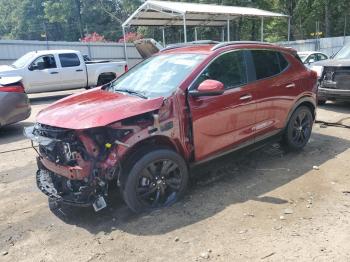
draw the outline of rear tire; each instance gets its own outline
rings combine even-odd
[[[168,149],[158,149],[156,150],[148,151],[148,153],[140,155],[131,162],[130,168],[126,170],[128,175],[124,186],[123,195],[125,201],[129,208],[136,213],[164,207],[171,205],[184,196],[188,183],[188,169],[184,160],[180,155],[173,151]]]
[[[112,81],[116,78],[116,76],[112,74],[102,74],[104,75],[100,75],[97,82],[97,86],[101,86],[108,83]]]
[[[290,119],[288,123],[283,137],[282,144],[286,149],[294,151],[301,150],[307,143],[311,135],[312,128],[313,122],[313,116],[311,110],[305,106],[301,106],[295,110]]]

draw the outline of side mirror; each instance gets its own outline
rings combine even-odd
[[[37,65],[32,64],[32,66],[31,64],[28,68],[30,71],[34,71],[39,69]]]
[[[190,90],[189,94],[194,97],[205,96],[214,96],[223,94],[225,90],[224,88],[224,84],[222,82],[214,80],[209,79],[204,81],[198,86],[197,90]]]

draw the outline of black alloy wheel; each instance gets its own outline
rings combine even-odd
[[[299,150],[303,148],[307,143],[311,135],[312,128],[313,122],[313,117],[311,112],[309,108],[304,106],[301,106],[294,112],[289,121],[286,132],[284,138],[284,144],[286,144],[289,149],[295,150]]]
[[[157,160],[151,163],[143,169],[139,175],[139,180],[137,184],[136,190],[137,198],[141,201],[146,205],[152,207],[156,207],[167,206],[172,203],[173,203],[176,198],[176,195],[179,191],[181,187],[181,181],[182,179],[181,172],[178,165],[171,160],[164,159],[162,160]]]
[[[152,151],[140,158],[130,170],[123,193],[125,201],[133,211],[138,212],[165,207],[175,203],[178,199],[182,197],[186,188],[188,180],[188,172],[186,164],[180,155],[170,150],[163,149]]]

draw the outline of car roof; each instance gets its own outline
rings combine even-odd
[[[211,54],[221,50],[240,49],[246,48],[259,49],[272,49],[285,52],[292,53],[290,52],[297,53],[294,49],[288,47],[284,47],[277,45],[269,43],[262,42],[246,41],[235,41],[233,42],[210,43],[208,44],[195,44],[191,43],[185,44],[180,44],[168,47],[161,50],[160,49],[160,53],[186,53]]]
[[[298,52],[298,55],[305,55],[318,54],[318,53],[323,54],[322,52],[316,51],[301,51],[303,52]]]
[[[80,52],[76,50],[71,50],[65,49],[67,50],[40,50],[30,52],[32,53],[36,53],[40,55],[56,54],[71,53],[76,53]]]

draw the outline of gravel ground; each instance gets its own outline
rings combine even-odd
[[[194,175],[191,186],[185,198],[170,208],[141,215],[132,214],[116,193],[112,198],[110,207],[97,214],[90,208],[64,208],[49,210],[47,198],[36,188],[34,176],[36,170],[35,153],[30,147],[30,143],[22,137],[22,129],[34,122],[34,115],[43,107],[71,92],[31,95],[33,113],[31,119],[0,129],[0,261],[225,261],[350,261],[350,129],[336,127],[325,127],[315,124],[311,141],[301,153],[285,153],[275,144],[245,155],[232,154],[203,165],[191,171]],[[350,116],[350,104],[327,104],[318,109],[318,119],[333,122]],[[344,119],[345,123],[350,124],[350,119]]]

